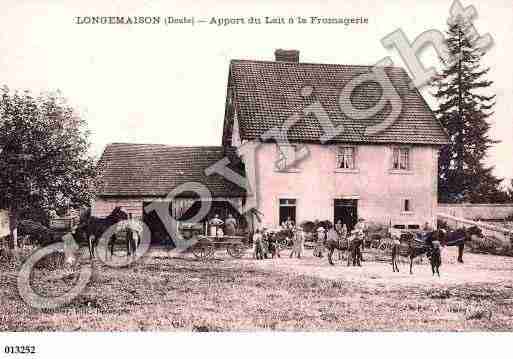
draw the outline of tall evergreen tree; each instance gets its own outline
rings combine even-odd
[[[471,24],[464,16],[458,16],[449,20],[446,42],[450,54],[451,62],[445,62],[442,71],[433,82],[435,90],[434,97],[438,100],[439,106],[434,112],[450,136],[450,143],[441,149],[439,161],[439,198],[441,202],[489,202],[499,195],[499,185],[501,181],[492,174],[493,167],[486,167],[483,162],[488,149],[496,142],[489,137],[488,133],[490,126],[486,119],[493,114],[494,99],[495,95],[490,95],[488,89],[492,82],[484,79],[490,68],[482,68],[481,60],[486,51],[480,46],[476,35],[471,32]]]

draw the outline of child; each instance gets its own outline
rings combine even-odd
[[[325,229],[323,227],[319,227],[317,230],[317,241],[314,251],[313,255],[318,257],[321,258],[323,257],[323,253],[324,243],[326,239]]]

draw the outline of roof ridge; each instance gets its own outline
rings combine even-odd
[[[173,145],[169,144],[153,143],[141,143],[119,142],[113,142],[107,144],[106,147],[113,146],[125,145],[130,146],[160,146],[164,147],[173,148],[198,149],[196,148],[206,149],[210,148],[211,149],[221,149],[225,148],[221,145],[215,146],[217,145]]]
[[[368,65],[346,64],[325,63],[305,62],[291,62],[281,61],[265,60],[243,59],[231,59],[229,64],[238,63],[236,62],[257,63],[279,64],[282,65],[309,65],[332,66],[340,66],[356,68],[356,67],[361,68],[371,68],[376,66],[374,65]],[[403,66],[378,66],[387,69],[395,69],[400,70],[406,72]]]

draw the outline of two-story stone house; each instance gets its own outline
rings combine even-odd
[[[257,143],[241,151],[246,173],[254,189],[248,195],[256,196],[256,202],[268,225],[275,226],[290,217],[296,222],[318,219],[341,220],[351,225],[359,217],[378,222],[411,225],[434,224],[437,205],[438,150],[448,140],[447,135],[418,91],[409,87],[410,80],[404,69],[391,67],[383,69],[398,95],[392,99],[400,104],[387,104],[372,116],[358,120],[348,117],[340,105],[339,96],[348,83],[362,74],[368,73],[371,68],[362,66],[300,63],[298,51],[276,50],[276,61],[257,61],[235,60],[231,61],[228,84],[223,145],[239,148],[245,144]],[[377,82],[365,81],[353,89],[350,99],[353,105],[365,109],[376,105],[387,89],[382,90]],[[322,141],[325,131],[317,117],[303,110],[313,103],[319,103],[334,125],[343,124],[344,130],[327,141]],[[279,127],[296,115],[287,133],[287,143],[279,146],[271,140],[263,140],[272,128]],[[394,105],[402,109],[394,123],[384,130],[370,135],[366,134],[366,127],[381,123],[391,112]],[[284,166],[289,153],[306,146],[309,154],[302,160],[290,167]]]

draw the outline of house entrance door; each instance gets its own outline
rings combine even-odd
[[[334,224],[339,220],[344,224],[346,224],[348,231],[351,231],[354,227],[356,223],[358,218],[357,211],[357,205],[358,199],[335,199],[334,202]]]

